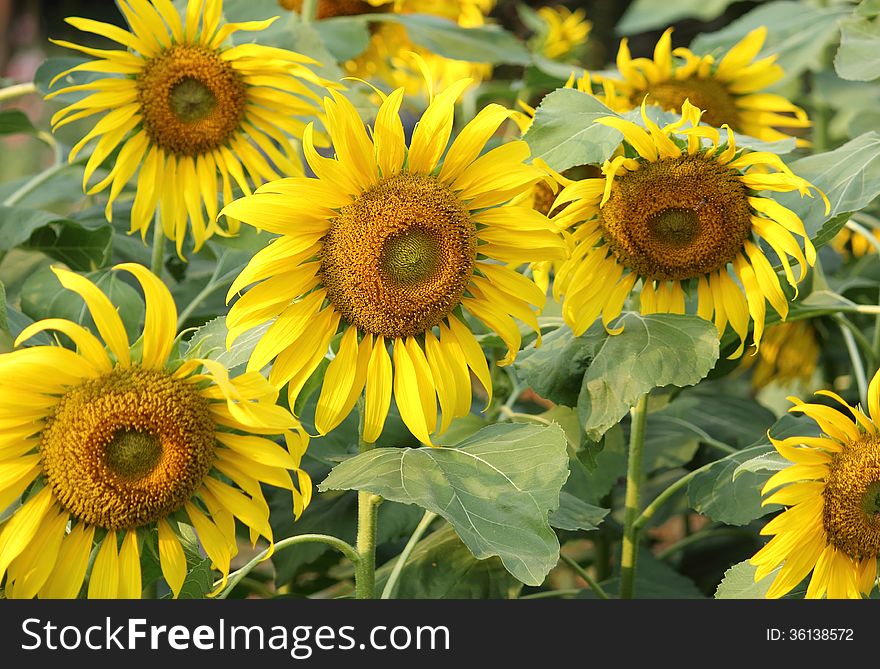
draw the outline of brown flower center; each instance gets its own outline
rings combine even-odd
[[[736,257],[751,233],[751,212],[746,188],[738,178],[739,173],[699,154],[642,163],[637,170],[616,177],[610,198],[602,208],[601,219],[605,239],[621,263],[641,275],[655,280],[682,280],[707,274],[724,266]]]
[[[199,45],[182,44],[170,47],[148,61],[143,71],[138,77],[138,88],[144,128],[151,141],[167,151],[177,155],[194,156],[205,154],[225,144],[239,129],[244,116],[247,97],[245,84],[235,70],[214,51]]]
[[[880,441],[873,437],[866,437],[861,440],[844,446],[843,450],[833,456],[828,479],[823,493],[824,499],[823,525],[831,544],[854,559],[875,558],[880,554]]]
[[[670,80],[657,83],[634,95],[631,101],[636,105],[640,105],[646,93],[648,97],[648,103],[657,105],[669,111],[680,113],[684,100],[689,100],[691,104],[705,111],[702,117],[703,121],[715,127],[719,127],[725,123],[735,130],[739,127],[740,119],[735,99],[722,82],[712,79],[689,78],[682,80]]]
[[[212,466],[215,448],[214,425],[207,402],[192,384],[175,378],[165,371],[131,367],[116,369],[101,378],[86,381],[68,391],[55,408],[42,434],[40,449],[45,476],[60,504],[81,521],[111,530],[138,527],[165,517],[182,507],[200,485]]]
[[[323,241],[321,272],[328,298],[347,321],[368,332],[389,337],[403,337],[418,334],[436,325],[457,306],[472,275],[476,256],[476,230],[467,208],[454,193],[432,176],[402,173],[383,180],[341,210]]]

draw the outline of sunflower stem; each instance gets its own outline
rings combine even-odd
[[[310,543],[324,543],[338,550],[357,566],[359,556],[355,548],[343,540],[333,536],[318,534],[304,534],[281,540],[275,543],[274,548],[276,552],[294,545]],[[230,574],[226,588],[216,597],[219,599],[225,599],[239,583],[243,579],[264,560],[270,555],[270,550],[266,549],[257,555],[249,562],[238,570]],[[214,587],[220,586],[218,581]]]
[[[162,280],[162,273],[164,264],[165,236],[161,221],[159,210],[157,209],[154,217],[153,228],[152,251],[150,268],[153,274]]]
[[[610,599],[609,595],[589,573],[586,569],[579,564],[572,558],[564,554],[560,553],[560,559],[564,562],[578,575],[583,579],[594,593],[601,599]]]
[[[387,582],[381,594],[380,599],[389,599],[394,596],[397,584],[401,573],[405,565],[416,545],[432,522],[438,516],[434,512],[426,511],[418,525],[412,534],[405,547],[398,557]]]
[[[316,19],[318,6],[318,0],[303,0],[301,11],[301,18],[304,23],[308,23],[313,21]]]
[[[630,599],[634,598],[638,539],[638,528],[635,523],[639,515],[640,491],[643,478],[643,449],[645,438],[648,409],[648,393],[639,398],[637,405],[631,410],[631,426],[627,470],[623,537],[621,554],[620,587],[620,599]]]
[[[57,162],[34,176],[6,198],[3,202],[3,206],[12,206],[18,203],[25,197],[60,172],[69,166],[63,162]]]
[[[218,263],[208,282],[205,286],[187,305],[180,314],[178,320],[178,330],[181,330],[188,319],[194,312],[209,296],[228,282],[224,281],[218,281],[219,277],[220,264]]]
[[[0,102],[6,102],[29,94],[36,93],[37,89],[34,82],[27,82],[25,83],[16,84],[0,89]]]
[[[853,331],[847,326],[842,318],[836,317],[835,320],[838,324],[846,346],[851,362],[856,381],[858,392],[862,406],[868,406],[867,401],[867,389],[868,385],[864,366],[861,358]]]
[[[689,472],[670,485],[655,497],[645,508],[634,522],[635,531],[639,532],[663,505],[689,484],[698,475],[704,472],[719,462],[719,459],[706,464],[699,468]]]
[[[368,491],[358,490],[358,522],[356,548],[359,558],[355,566],[355,599],[375,599],[375,589],[377,507],[383,501],[380,496]],[[358,434],[359,452],[364,453],[374,448],[376,444],[363,441],[365,413],[363,395],[358,400],[359,426]]]

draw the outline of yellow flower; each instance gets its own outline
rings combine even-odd
[[[545,7],[538,8],[537,13],[546,25],[546,32],[539,36],[534,46],[535,50],[546,58],[557,60],[563,60],[571,56],[578,47],[586,42],[592,26],[591,22],[586,20],[586,12],[582,9],[577,9],[573,12],[565,7]]]
[[[423,72],[414,63],[409,53],[417,53],[439,90],[446,88],[463,78],[473,78],[475,84],[491,76],[492,67],[487,64],[444,58],[411,41],[404,26],[391,21],[378,21],[370,26],[371,34],[370,42],[364,52],[344,65],[346,72],[350,76],[383,84],[391,88],[405,87],[407,95],[414,95],[422,90]],[[425,14],[445,18],[465,28],[477,27],[485,24],[487,15],[495,5],[495,0],[369,0],[365,2],[350,0],[339,2],[332,0],[318,0],[317,18],[387,12],[395,14]],[[301,11],[302,0],[278,0],[285,8]]]
[[[53,128],[101,113],[102,117],[70,151],[71,162],[90,141],[98,139],[82,178],[84,191],[96,170],[115,149],[120,148],[110,173],[86,191],[90,194],[111,188],[105,214],[111,220],[112,206],[126,184],[135,178],[137,187],[131,214],[131,229],[145,236],[157,211],[166,237],[175,241],[180,255],[189,222],[196,252],[212,234],[237,234],[238,222],[230,220],[228,232],[217,227],[218,192],[222,192],[223,203],[231,202],[234,184],[244,192],[283,173],[302,173],[297,149],[288,136],[301,136],[304,124],[298,117],[313,116],[321,100],[305,83],[323,83],[305,66],[313,60],[292,51],[249,43],[230,46],[227,41],[235,32],[262,30],[275,20],[224,24],[221,19],[222,0],[188,0],[184,21],[169,0],[127,0],[118,3],[131,30],[84,18],[67,18],[67,22],[85,32],[103,35],[125,48],[112,50],[95,49],[60,40],[53,42],[97,58],[63,72],[55,80],[77,70],[111,75],[86,84],[66,87],[50,94],[46,98],[82,91],[90,94],[56,113],[52,119]]]
[[[703,121],[718,128],[727,123],[734,131],[768,141],[788,138],[792,129],[809,127],[810,123],[805,112],[782,96],[763,91],[783,77],[784,72],[774,56],[754,60],[760,51],[766,37],[766,27],[758,27],[732,47],[718,62],[712,55],[698,56],[686,48],[671,49],[671,28],[665,31],[656,45],[653,58],[631,58],[626,38],[621,41],[617,57],[617,65],[621,78],[594,77],[600,82],[609,81],[613,88],[613,95],[597,96],[614,111],[622,112],[637,108],[647,96],[648,103],[679,113],[685,100],[705,110]]]
[[[796,289],[817,254],[798,216],[774,200],[758,195],[758,191],[798,192],[809,195],[810,183],[795,175],[774,153],[739,151],[728,128],[725,143],[716,129],[699,125],[701,112],[686,101],[681,119],[661,129],[647,115],[642,104],[642,116],[646,129],[619,117],[605,117],[596,121],[621,131],[629,148],[603,164],[604,178],[581,180],[562,190],[555,204],[570,203],[565,215],[584,222],[573,233],[576,247],[555,278],[554,295],[564,295],[563,314],[577,335],[583,333],[600,315],[606,327],[621,313],[627,297],[641,279],[640,313],[685,313],[685,288],[696,289],[698,316],[716,323],[720,337],[729,322],[741,341],[731,358],[741,355],[751,320],[754,324],[754,343],[761,342],[767,300],[784,320],[789,307],[775,271],[754,237],[760,237],[777,253],[789,284]],[[801,268],[796,279],[788,256],[797,260]],[[804,238],[804,252],[794,235]]]
[[[408,149],[398,111],[405,95],[401,88],[384,98],[370,136],[350,101],[336,93],[324,102],[336,159],[323,158],[314,151],[310,127],[304,137],[305,156],[317,178],[292,178],[269,183],[253,194],[227,206],[223,213],[282,236],[257,254],[230,288],[229,298],[250,284],[258,283],[233,305],[227,318],[230,342],[247,330],[276,317],[254,351],[247,368],[257,371],[275,359],[268,379],[279,388],[287,383],[291,406],[341,328],[342,338],[326,371],[314,419],[318,432],[325,435],[344,419],[365,389],[364,440],[374,442],[381,434],[393,391],[403,421],[420,441],[429,444],[437,426],[437,399],[442,411],[441,432],[447,428],[453,417],[468,414],[471,402],[470,368],[491,396],[491,381],[486,360],[462,313],[468,312],[502,339],[509,349],[501,364],[513,362],[522,341],[516,318],[539,331],[533,306],[541,307],[546,297],[536,285],[504,264],[520,265],[530,261],[565,257],[566,247],[549,219],[529,207],[508,204],[545,175],[537,168],[524,163],[530,152],[524,141],[512,141],[481,155],[484,145],[511,113],[499,105],[489,105],[465,126],[446,152],[452,130],[455,102],[471,82],[463,79],[433,98],[415,129]]]
[[[781,323],[768,329],[764,336],[760,347],[755,356],[746,356],[742,363],[745,368],[753,368],[752,385],[755,389],[761,389],[772,383],[785,384],[796,381],[806,383],[810,381],[816,369],[820,353],[820,348],[815,328],[808,319],[786,323]]]
[[[843,227],[830,243],[832,247],[845,258],[853,257],[860,258],[868,254],[875,253],[876,249],[869,239],[862,234],[854,231],[847,227]],[[880,240],[880,229],[875,229],[871,231],[875,239]]]
[[[56,346],[35,346],[0,355],[0,507],[6,509],[26,493],[25,500],[0,529],[0,580],[5,573],[7,597],[73,598],[81,591],[94,543],[99,544],[88,582],[88,598],[139,598],[141,594],[140,554],[146,549],[158,554],[163,575],[175,597],[180,592],[187,570],[177,522],[190,524],[225,584],[231,559],[236,553],[235,517],[249,527],[253,543],[260,535],[272,543],[269,509],[260,489],[261,481],[292,490],[296,516],[308,504],[312,485],[298,463],[309,441],[292,415],[274,404],[278,394],[258,372],[231,379],[223,366],[212,360],[179,361],[175,356],[177,312],[166,286],[141,265],[123,264],[115,268],[133,274],[144,290],[147,306],[143,336],[133,348],[115,308],[95,284],[81,276],[61,269],[54,270],[63,286],[83,297],[105,345],[84,327],[63,319],[42,320],[23,330],[17,344],[49,329],[60,332],[76,344],[77,352]],[[285,435],[287,450],[260,435]],[[293,483],[288,469],[297,473],[299,490]]]
[[[880,377],[879,373],[873,378],[868,391],[869,417],[829,390],[816,393],[842,404],[841,410],[821,404],[804,403],[796,398],[790,398],[795,405],[788,411],[802,412],[818,424],[822,432],[820,437],[795,436],[780,440],[771,439],[778,452],[793,464],[771,476],[763,488],[764,504],[781,504],[787,508],[763,527],[762,534],[774,536],[750,561],[757,567],[756,581],[766,577],[781,565],[766,596],[770,598],[782,597],[811,573],[806,598],[859,598],[872,592],[877,576],[877,559],[880,554],[880,437],[877,426],[880,419]]]

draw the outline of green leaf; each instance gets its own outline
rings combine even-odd
[[[92,319],[81,297],[72,291],[63,288],[54,273],[48,268],[43,268],[29,277],[22,287],[20,298],[22,311],[28,316],[36,320],[47,318],[64,318],[85,326],[93,332],[97,332]],[[130,341],[134,341],[141,336],[141,325],[144,314],[144,302],[138,291],[121,279],[120,273],[107,270],[83,273],[102,290],[116,307],[125,327]]]
[[[785,71],[783,82],[791,80],[807,70],[818,71],[824,69],[824,49],[838,37],[838,19],[850,12],[850,8],[846,6],[812,7],[801,2],[784,0],[763,4],[717,32],[700,34],[691,44],[691,49],[697,54],[712,53],[720,56],[754,29],[764,25],[767,29],[767,38],[757,59],[773,55],[778,57],[777,61]]]
[[[406,28],[409,38],[415,43],[441,56],[454,59],[482,63],[501,63],[517,65],[527,65],[531,63],[531,57],[524,45],[512,34],[494,25],[488,25],[465,28],[443,17],[426,14],[384,14],[382,20],[401,24]]]
[[[611,127],[594,123],[599,118],[616,114],[591,95],[572,89],[559,89],[546,95],[536,110],[534,121],[523,138],[530,146],[532,158],[541,158],[559,172],[574,166],[601,163],[610,156],[619,145],[622,137],[620,132]]]
[[[615,29],[617,33],[623,35],[630,35],[650,30],[663,28],[674,23],[683,18],[692,18],[707,20],[719,17],[734,0],[703,0],[699,2],[686,1],[654,0],[635,0],[628,8]]]
[[[20,110],[11,109],[9,110],[0,110],[0,136],[15,134],[35,134],[37,130],[26,115]]]
[[[549,519],[551,526],[560,529],[573,531],[582,530],[590,531],[596,530],[610,510],[590,504],[563,490],[560,494],[559,508],[550,514]]]
[[[5,285],[0,280],[0,353],[9,352],[13,347],[14,338],[11,332],[7,314],[7,303]]]
[[[696,511],[714,520],[730,525],[741,526],[781,508],[776,505],[761,506],[761,489],[768,476],[760,472],[742,473],[734,479],[734,474],[742,464],[756,457],[768,455],[773,450],[772,446],[755,446],[725,457],[717,461],[701,473],[696,475],[688,487],[688,495],[690,506]]]
[[[703,594],[690,579],[684,576],[662,561],[655,558],[648,550],[643,548],[639,552],[637,563],[638,567],[635,580],[635,596],[640,599],[689,599],[704,598]],[[618,596],[620,585],[620,576],[615,576],[599,584],[612,597]],[[595,594],[588,590],[583,593],[585,598],[595,598]]]
[[[187,573],[179,595],[179,599],[205,599],[208,594],[213,590],[213,573],[210,559],[204,559],[199,562]]]
[[[761,491],[765,483],[778,469],[780,461],[775,458],[776,451],[764,437],[755,445],[719,460],[694,477],[688,488],[688,498],[692,508],[716,521],[740,526],[780,509],[778,505],[761,506]],[[793,436],[818,436],[819,429],[815,422],[806,417],[786,414],[769,429],[774,438],[781,439]]]
[[[66,264],[71,269],[78,271],[91,271],[104,266],[108,263],[112,246],[113,228],[109,225],[104,225],[97,228],[86,228],[73,220],[58,220],[47,226],[37,229],[23,246],[30,250],[39,251]]]
[[[354,17],[340,16],[330,18],[315,22],[314,27],[320,36],[325,46],[337,61],[345,61],[355,57],[364,52],[370,43],[370,31],[367,23],[362,20],[351,20]]]
[[[600,322],[595,323],[583,336],[575,338],[568,328],[562,328],[546,336],[542,348],[527,348],[518,357],[515,368],[539,394],[558,403],[571,405],[578,384],[577,406],[582,425],[589,441],[598,441],[604,432],[619,421],[641,396],[654,388],[667,385],[682,386],[693,385],[706,376],[716,362],[719,352],[717,332],[712,324],[695,316],[625,313],[612,325],[625,328],[619,335],[609,335]]]
[[[59,223],[65,220],[62,216],[51,212],[19,206],[0,206],[0,251],[8,251],[27,242],[35,231],[54,223]]]
[[[237,339],[228,351],[226,347],[227,328],[224,315],[214,319],[198,329],[182,348],[182,355],[185,359],[198,358],[205,358],[221,362],[226,368],[231,370],[247,362],[259,341],[271,325],[271,321],[244,333]]]
[[[459,448],[377,449],[358,455],[338,465],[320,486],[319,490],[344,489],[366,490],[398,502],[418,505],[447,519],[477,559],[498,555],[508,570],[522,582],[538,586],[558,561],[559,543],[548,522],[548,512],[559,507],[559,492],[568,475],[565,437],[560,426],[541,427],[524,424],[499,424],[485,428],[460,444]]]
[[[865,207],[880,194],[880,133],[869,132],[850,141],[835,150],[805,157],[789,164],[795,174],[807,180],[825,193],[831,205],[830,213],[826,215],[821,197],[801,198],[797,192],[775,194],[775,199],[799,215],[804,222],[807,232],[817,246],[828,242],[837,232],[851,213]]]
[[[758,569],[747,560],[736,564],[727,570],[714,595],[716,599],[764,599],[777,574],[778,568],[757,582],[754,578]],[[805,582],[790,591],[784,598],[788,599],[802,599],[806,592]]]
[[[506,571],[500,559],[496,557],[480,560],[476,559],[460,539],[451,525],[448,524],[419,542],[402,569],[395,593],[396,599],[510,599],[518,593],[522,585]],[[376,577],[376,591],[382,591],[397,558],[377,570]]]
[[[871,81],[880,77],[880,23],[862,18],[851,18],[841,22],[841,42],[834,61],[835,69],[840,77],[848,80],[863,81]]]

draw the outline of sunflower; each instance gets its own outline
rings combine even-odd
[[[640,313],[685,313],[685,288],[696,289],[698,316],[715,322],[720,336],[729,322],[741,343],[731,357],[741,356],[752,319],[756,347],[762,338],[767,300],[784,320],[789,307],[778,277],[755,237],[759,237],[775,251],[794,290],[817,255],[798,216],[774,200],[758,195],[760,191],[799,192],[803,197],[813,186],[793,173],[774,153],[739,151],[729,127],[725,143],[716,129],[699,125],[702,112],[685,100],[681,120],[661,128],[647,116],[643,102],[641,113],[646,129],[614,115],[597,120],[622,132],[626,147],[601,167],[605,178],[581,180],[563,189],[555,204],[570,203],[565,215],[583,221],[573,233],[575,249],[555,277],[554,295],[564,295],[563,316],[579,336],[601,315],[605,327],[621,313],[626,299],[641,279]],[[800,263],[800,274],[796,279],[788,256]],[[794,235],[803,237],[803,251]]]
[[[866,236],[847,227],[843,227],[839,232],[832,240],[830,244],[838,253],[846,259],[851,258],[859,258],[872,253],[876,253],[876,247]],[[874,229],[870,232],[876,240],[880,241],[880,229]]]
[[[463,78],[472,78],[475,84],[491,75],[491,65],[446,58],[412,42],[404,26],[396,22],[377,20],[370,28],[370,41],[364,52],[343,64],[348,76],[383,84],[391,88],[404,87],[408,95],[414,95],[422,90],[422,73],[409,54],[416,53],[438,87],[445,88]],[[495,5],[495,0],[318,0],[317,19],[375,13],[408,14],[421,14],[441,17],[454,22],[465,29],[485,25],[487,15]],[[288,9],[302,11],[303,0],[279,0],[279,4]]]
[[[49,329],[62,333],[77,345],[78,352],[56,346],[35,346],[0,355],[0,508],[6,508],[24,496],[24,501],[0,529],[0,580],[6,575],[6,597],[72,598],[80,593],[95,542],[98,546],[86,589],[89,598],[140,598],[142,589],[140,555],[146,550],[158,555],[162,572],[174,596],[179,595],[187,570],[179,523],[192,525],[202,546],[225,583],[236,548],[235,517],[250,528],[252,542],[261,536],[272,542],[268,507],[260,488],[261,481],[292,490],[296,516],[309,501],[311,483],[298,464],[308,442],[293,416],[275,404],[277,393],[259,373],[247,373],[231,380],[224,366],[212,360],[175,360],[177,312],[166,286],[141,265],[123,264],[114,268],[132,273],[144,289],[147,307],[143,337],[132,348],[122,322],[108,298],[88,279],[63,269],[54,270],[62,285],[82,296],[107,347],[83,326],[61,319],[45,319],[23,330],[17,344]],[[285,435],[287,450],[258,435]],[[289,470],[296,472],[299,489],[293,484]]]
[[[323,158],[313,149],[311,127],[304,136],[305,156],[317,178],[292,178],[266,184],[253,195],[229,204],[222,213],[282,236],[254,257],[229,290],[229,299],[249,284],[259,283],[234,303],[227,318],[230,344],[244,331],[275,318],[253,352],[247,369],[258,370],[275,359],[268,379],[279,388],[287,383],[291,406],[339,331],[343,332],[335,355],[326,370],[315,416],[317,432],[325,435],[344,419],[365,389],[364,440],[373,443],[381,434],[393,391],[403,421],[418,439],[428,445],[437,426],[437,399],[442,411],[441,432],[454,417],[468,413],[471,403],[470,368],[491,396],[491,381],[485,357],[463,314],[464,310],[498,335],[508,348],[501,364],[513,362],[522,341],[515,317],[539,331],[533,307],[543,306],[545,296],[535,284],[506,265],[564,257],[567,248],[550,220],[532,208],[509,203],[546,175],[540,169],[524,163],[530,154],[526,142],[512,141],[480,155],[486,143],[511,112],[498,105],[489,105],[465,126],[446,152],[452,129],[455,102],[472,82],[464,79],[432,98],[407,147],[398,111],[405,95],[401,87],[383,99],[370,137],[352,104],[337,92],[324,102],[336,159]]]
[[[118,4],[131,30],[84,18],[67,18],[67,22],[82,31],[102,35],[126,48],[119,50],[96,49],[58,40],[52,42],[97,58],[63,72],[51,82],[78,70],[109,75],[86,84],[65,87],[48,95],[46,99],[84,91],[90,94],[57,112],[51,120],[55,130],[71,122],[98,114],[105,114],[70,151],[71,162],[90,141],[98,139],[84,170],[83,187],[90,195],[110,188],[105,216],[111,221],[113,204],[126,184],[136,178],[137,187],[131,214],[131,230],[145,235],[156,213],[160,214],[162,228],[181,254],[189,220],[195,251],[213,234],[237,234],[238,222],[229,219],[229,230],[221,230],[216,223],[219,191],[225,203],[232,200],[234,184],[245,193],[252,192],[251,185],[274,179],[281,173],[302,173],[298,154],[288,135],[300,137],[305,124],[297,117],[313,116],[321,100],[305,83],[325,84],[305,66],[315,61],[292,51],[253,44],[228,45],[229,37],[239,31],[261,31],[275,20],[224,24],[221,20],[222,0],[188,0],[184,21],[169,0],[120,0]],[[98,168],[119,147],[110,172],[90,189],[87,184]]]
[[[771,476],[763,488],[764,504],[779,504],[788,507],[762,529],[762,534],[774,536],[750,561],[757,567],[756,581],[767,576],[781,565],[766,595],[770,599],[784,596],[812,572],[806,592],[807,598],[859,598],[873,591],[877,577],[877,559],[880,554],[880,411],[880,377],[878,373],[869,385],[868,396],[869,417],[829,390],[816,393],[840,403],[843,411],[821,404],[805,403],[796,398],[790,398],[795,404],[788,411],[801,412],[818,423],[822,433],[819,437],[794,436],[781,440],[771,439],[778,453],[793,464]]]
[[[533,49],[544,57],[555,60],[564,60],[572,57],[577,49],[586,42],[592,26],[591,22],[586,20],[586,12],[580,8],[573,12],[565,7],[545,7],[538,8],[536,12],[546,25],[544,32],[537,35],[533,42]]]
[[[795,382],[808,383],[815,372],[821,351],[815,327],[809,319],[791,322],[781,323],[768,329],[764,335],[761,345],[755,356],[746,356],[742,363],[744,368],[753,369],[751,382],[754,389],[759,390],[773,383],[784,384]]]
[[[790,136],[790,131],[811,126],[806,112],[782,96],[763,91],[783,77],[783,69],[775,61],[775,55],[755,60],[766,38],[766,27],[759,27],[749,33],[717,62],[712,55],[699,56],[686,48],[671,49],[671,28],[667,29],[656,44],[653,59],[631,57],[626,38],[621,41],[617,57],[617,65],[621,78],[595,76],[599,83],[607,81],[612,85],[612,95],[596,96],[616,112],[624,112],[637,108],[647,96],[649,104],[654,104],[679,114],[686,99],[705,111],[703,120],[716,128],[726,124],[735,131],[767,141],[786,139]]]

